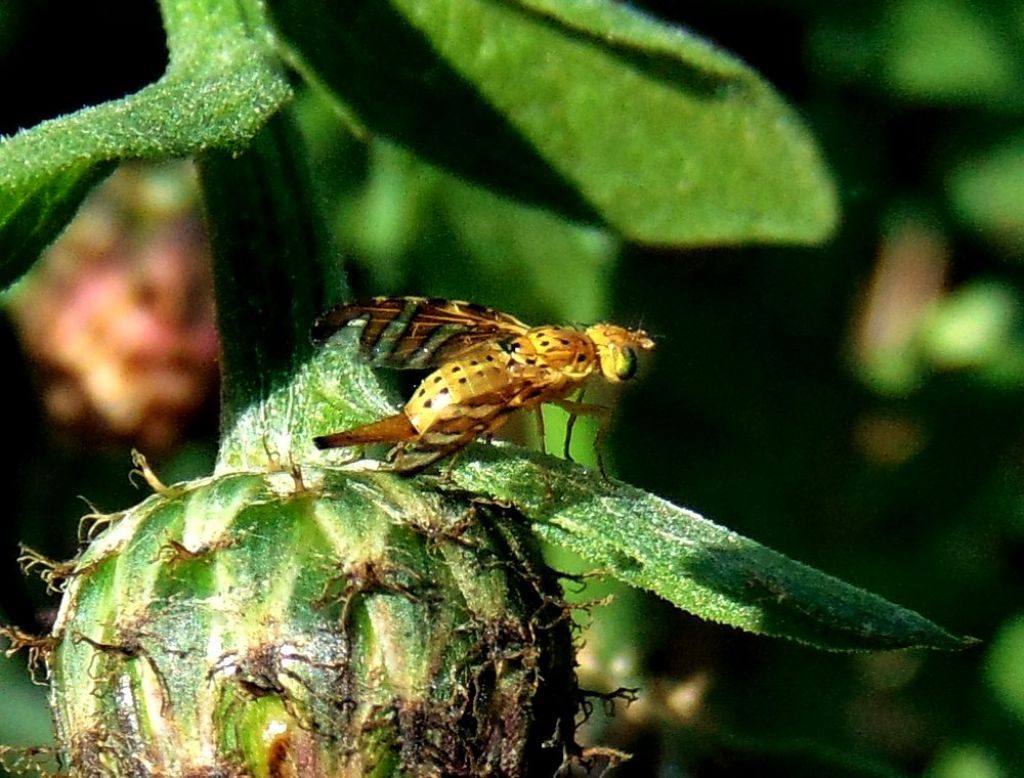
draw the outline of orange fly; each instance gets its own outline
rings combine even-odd
[[[643,330],[631,330],[603,322],[581,329],[552,326],[531,327],[507,314],[469,302],[414,297],[380,298],[341,304],[321,316],[313,327],[313,338],[320,343],[345,326],[361,326],[360,350],[373,364],[402,369],[437,367],[415,390],[412,397],[400,412],[375,422],[313,439],[320,449],[386,442],[395,444],[393,470],[411,474],[495,431],[517,410],[538,410],[543,403],[555,403],[570,412],[570,425],[577,415],[607,412],[604,407],[566,399],[597,373],[612,383],[628,380],[636,373],[637,351],[653,349],[654,343]]]

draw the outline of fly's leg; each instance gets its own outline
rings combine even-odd
[[[571,444],[572,434],[579,414],[565,407],[562,403],[558,403],[560,407],[569,412],[569,416],[566,424],[566,428],[563,446],[563,458],[568,461],[572,462],[571,449]],[[582,402],[585,392],[585,387],[581,387],[574,400],[562,402],[577,403]]]
[[[608,480],[603,461],[602,446],[608,428],[611,412],[608,407],[593,403],[585,403],[578,400],[557,400],[552,403],[569,413],[564,450],[565,457],[571,461],[569,451],[572,430],[578,416],[595,416],[599,418],[599,424],[594,444],[596,458],[599,470],[604,478]],[[578,397],[583,397],[581,393]]]
[[[425,453],[421,450],[412,452],[397,449],[389,457],[391,471],[404,476],[414,476],[426,469],[445,456],[446,451],[440,450]]]
[[[605,482],[611,481],[605,468],[604,462],[603,451],[604,439],[609,428],[608,420],[610,417],[610,413],[601,424],[600,422],[594,441],[594,446],[595,454],[600,474]]]
[[[358,445],[350,448],[349,453],[337,463],[342,466],[347,465],[365,459],[367,455],[367,447],[363,445]]]
[[[456,454],[476,440],[489,436],[498,430],[507,420],[508,414],[497,412],[490,416],[476,421],[473,426],[468,428],[444,428],[443,424],[423,432],[415,439],[400,443],[392,451],[388,459],[392,462],[391,471],[408,476],[416,475],[445,457]]]
[[[501,426],[502,419],[497,423],[493,420],[481,422],[472,428],[453,435],[432,431],[426,433],[417,441],[397,445],[389,457],[392,463],[391,471],[407,476],[416,475],[447,456],[455,455],[475,440],[491,433]],[[450,475],[452,467],[448,467],[446,471]]]
[[[393,468],[400,460],[408,448],[408,444],[399,443],[387,451],[384,457],[384,461]]]
[[[542,406],[538,405],[535,410],[535,415],[537,427],[537,432],[539,439],[540,450],[542,454],[546,454],[546,442],[545,425],[543,415]]]
[[[465,444],[457,443],[452,445],[435,447],[426,446],[400,445],[395,447],[389,454],[390,470],[404,476],[413,476],[422,472],[440,460],[460,450]]]
[[[454,480],[453,475],[455,465],[463,449],[461,448],[452,453],[444,470],[441,477],[442,483],[449,483]]]

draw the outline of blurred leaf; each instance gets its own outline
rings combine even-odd
[[[0,54],[5,54],[7,49],[13,46],[15,41],[22,32],[23,22],[22,18],[24,11],[17,3],[2,3],[0,7]]]
[[[0,142],[0,242],[5,247],[0,283],[8,284],[22,274],[67,223],[91,187],[111,171],[117,161],[134,158],[161,159],[191,155],[210,148],[238,148],[245,144],[272,113],[288,99],[290,92],[284,78],[251,31],[263,32],[254,3],[223,0],[165,0],[162,6],[171,55],[168,71],[158,82],[120,100],[104,103],[46,122]]]
[[[830,13],[817,14],[809,31],[806,45],[813,72],[834,82],[845,83],[868,78],[878,57],[879,37],[876,18],[862,6],[845,4],[830,9]]]
[[[522,453],[514,457],[486,445],[472,448],[472,461],[455,466],[451,478],[458,487],[510,502],[533,521],[536,533],[548,542],[567,547],[610,576],[655,593],[697,616],[756,633],[788,638],[821,648],[845,650],[921,647],[956,650],[973,644],[973,639],[956,637],[915,613],[795,561],[657,497],[621,483],[611,483],[576,466],[538,455]]]
[[[4,715],[0,716],[0,744],[25,747],[50,744],[53,739],[51,715],[47,703],[45,689],[32,683],[25,670],[22,658],[6,658],[0,654],[0,689],[3,695]]]
[[[608,312],[610,273],[619,244],[607,230],[575,223],[547,210],[534,207],[445,175],[436,193],[438,214],[468,258],[480,284],[478,294],[487,294],[489,300],[500,299],[516,311],[531,312],[563,322],[591,322]],[[435,266],[422,269],[429,273],[442,268]]]
[[[698,38],[607,0],[563,4],[545,0],[498,3],[470,0],[315,3],[273,0],[269,6],[294,50],[291,57],[310,79],[329,88],[347,111],[354,111],[370,129],[387,135],[458,174],[583,221],[601,219],[632,240],[662,244],[700,244],[748,241],[821,241],[837,220],[835,194],[812,140],[792,110],[751,70]]]
[[[400,147],[383,140],[374,140],[367,145],[367,168],[359,189],[343,199],[336,221],[342,241],[367,260],[365,269],[375,277],[375,288],[385,289],[397,282],[403,255],[415,246],[429,217],[429,210],[426,206],[437,186],[440,172]]]
[[[948,178],[947,188],[954,210],[965,223],[987,239],[1013,253],[1020,254],[1024,249],[1024,135],[1019,135],[982,153],[972,156],[957,167]]]
[[[960,744],[947,748],[924,773],[925,778],[1009,778],[1009,774],[1002,769],[996,757],[986,749],[978,745],[968,744]]]
[[[935,101],[970,103],[1004,103],[1009,100],[1020,105],[1023,84],[1016,70],[1014,51],[1009,45],[998,14],[983,3],[964,3],[957,0],[904,0],[887,4],[889,17],[883,31],[887,43],[883,57],[883,73],[888,87],[907,96]]]
[[[355,251],[353,261],[362,265],[376,291],[403,289],[410,285],[414,289],[430,289],[435,295],[502,305],[522,316],[544,316],[567,322],[592,322],[607,311],[609,271],[619,244],[607,230],[575,223],[547,210],[534,207],[461,180],[388,142],[377,140],[369,144],[369,158],[363,188],[344,196],[337,223],[343,242]],[[431,257],[420,256],[425,246]],[[440,255],[444,261],[429,261]]]
[[[950,251],[944,231],[929,218],[904,207],[894,212],[882,236],[871,280],[866,287],[855,327],[853,343],[857,367],[864,381],[876,391],[893,396],[905,396],[920,386],[926,366],[922,358],[919,337],[925,322],[945,293]]]
[[[928,316],[921,333],[921,342],[930,361],[939,368],[952,369],[989,366],[999,361],[1005,354],[1010,344],[1012,333],[1019,320],[1020,301],[1008,286],[994,281],[977,281],[954,292],[943,299]]]
[[[998,701],[1017,719],[1020,724],[1024,724],[1024,616],[1017,616],[1003,625],[994,638],[985,659],[985,676],[989,686]]]

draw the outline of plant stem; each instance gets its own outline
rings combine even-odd
[[[338,259],[327,252],[319,231],[300,138],[287,115],[279,114],[268,123],[245,152],[235,155],[215,150],[200,158],[200,171],[212,235],[218,320],[222,341],[222,391],[220,467],[252,466],[291,449],[273,443],[281,435],[290,439],[304,416],[299,392],[289,391],[289,386],[313,352],[308,330],[316,315],[347,292]],[[269,405],[283,400],[288,404],[287,413],[272,413]]]

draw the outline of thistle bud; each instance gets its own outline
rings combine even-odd
[[[305,468],[291,473],[235,473],[166,488],[120,516],[113,517],[74,563],[54,630],[49,662],[51,695],[62,756],[73,775],[270,777],[552,775],[571,746],[577,702],[568,619],[557,582],[544,565],[521,517],[509,508],[456,494],[424,490],[392,475]]]

